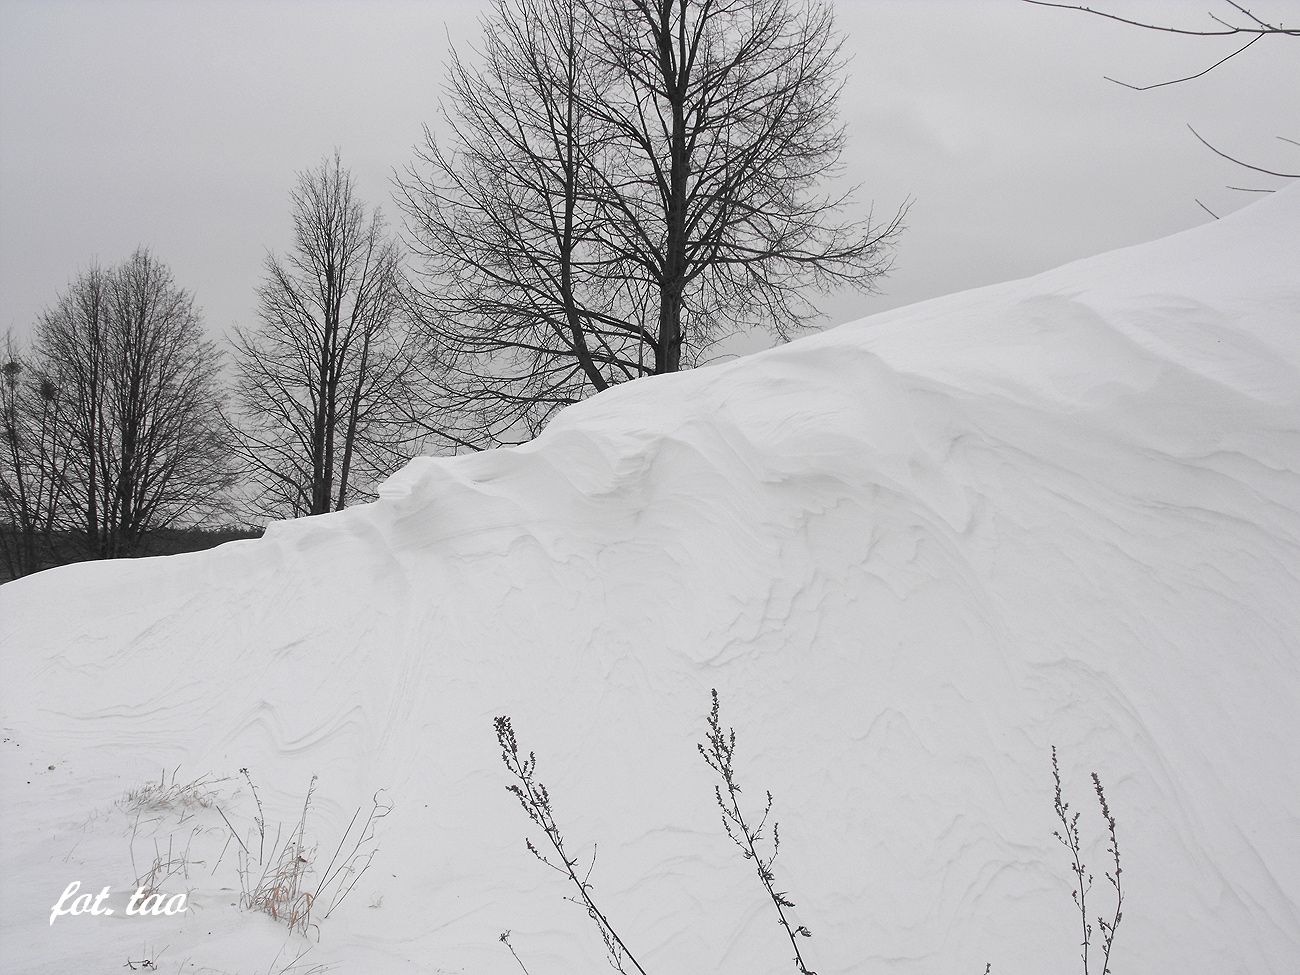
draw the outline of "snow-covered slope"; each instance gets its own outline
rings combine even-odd
[[[247,836],[256,809],[240,768],[256,781],[270,826],[296,823],[311,775],[319,775],[306,828],[324,863],[353,811],[382,787],[392,802],[373,863],[294,971],[495,973],[517,970],[502,931],[532,975],[604,970],[601,940],[561,879],[523,849],[530,827],[506,785],[491,718],[508,713],[550,792],[574,853],[600,847],[592,879],[602,906],[650,973],[791,971],[790,949],[754,876],[720,829],[709,772],[696,752],[713,686],[737,735],[739,777],[753,809],[770,788],[782,829],[777,875],[812,934],[805,956],[818,973],[1078,972],[1078,929],[1066,856],[1055,840],[1049,748],[1055,743],[1096,882],[1090,913],[1110,915],[1103,833],[1087,772],[1099,770],[1118,824],[1126,904],[1110,967],[1123,973],[1295,973],[1300,957],[1300,187],[1193,231],[1014,282],[905,308],[722,367],[623,386],[566,411],[528,447],[454,459],[417,459],[387,483],[379,503],[271,528],[266,538],[191,556],[66,567],[4,586],[0,951],[6,972],[120,972],[126,960],[156,957],[163,971],[252,973],[284,969],[307,943],[264,915],[239,912],[235,853],[217,807]],[[183,846],[190,865],[163,888],[191,891],[189,912],[171,919],[48,915],[69,881],[127,891],[153,857],[176,861]],[[215,804],[187,810],[118,801],[165,770],[180,782],[211,772]]]

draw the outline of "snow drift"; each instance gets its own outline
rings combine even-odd
[[[818,973],[1077,972],[1079,932],[1066,856],[1055,840],[1049,746],[1059,747],[1066,796],[1079,811],[1096,913],[1107,913],[1104,835],[1087,772],[1099,770],[1118,823],[1127,898],[1111,967],[1122,973],[1294,973],[1300,957],[1300,190],[1292,188],[1215,224],[1039,275],[894,311],[725,366],[622,386],[565,411],[537,441],[518,449],[409,463],[369,506],[272,527],[265,538],[190,556],[62,567],[0,588],[3,635],[3,968],[14,971],[107,972],[160,952],[163,971],[250,973],[323,964],[338,972],[509,972],[518,966],[498,937],[505,929],[531,975],[603,970],[603,945],[561,879],[524,851],[530,827],[506,785],[491,718],[509,713],[576,852],[599,851],[591,878],[603,907],[650,972],[792,971],[788,945],[751,870],[721,832],[708,771],[697,753],[712,686],[737,734],[739,779],[753,808],[770,788],[783,835],[777,875],[812,934],[805,955]],[[264,915],[242,912],[226,817],[246,830],[256,812],[240,768],[257,782],[268,823],[294,824],[312,774],[319,776],[306,830],[327,856],[354,810],[381,788],[392,801],[373,864],[344,904],[304,940]],[[190,892],[190,909],[178,918],[48,917],[67,883],[126,890],[169,840],[191,863],[169,886]],[[177,781],[212,773],[213,804],[132,813],[123,793],[178,769]]]

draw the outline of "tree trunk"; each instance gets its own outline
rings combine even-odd
[[[680,371],[683,340],[682,309],[687,268],[687,189],[691,163],[687,142],[685,102],[688,81],[686,64],[680,62],[675,50],[669,3],[665,4],[659,37],[660,72],[671,113],[671,121],[663,267],[659,290],[660,304],[656,373],[662,374]],[[684,8],[677,23],[680,46],[684,50],[686,25]]]

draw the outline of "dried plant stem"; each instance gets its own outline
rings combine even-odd
[[[1109,844],[1106,851],[1111,855],[1113,871],[1107,871],[1104,876],[1114,889],[1116,900],[1114,914],[1109,922],[1098,916],[1098,928],[1102,934],[1103,964],[1103,975],[1107,975],[1110,971],[1109,964],[1115,933],[1122,919],[1123,893],[1121,878],[1122,870],[1116,830],[1116,821],[1110,810],[1098,773],[1092,772],[1092,778],[1095,793],[1103,816],[1107,824]]]
[[[507,930],[500,935],[499,940],[504,943],[526,975],[531,975],[514,948],[510,940],[511,931]]]
[[[786,892],[777,890],[772,867],[780,849],[779,823],[773,822],[770,855],[764,857],[760,848],[764,830],[772,809],[773,797],[769,790],[766,794],[766,804],[757,826],[753,826],[746,820],[738,800],[741,789],[735,777],[734,758],[736,739],[734,728],[723,729],[720,719],[720,707],[717,689],[711,692],[712,704],[708,722],[707,744],[697,744],[699,753],[722,782],[715,786],[715,797],[721,812],[724,829],[746,859],[753,859],[762,886],[775,907],[779,921],[793,948],[795,965],[800,975],[817,975],[807,967],[800,948],[799,938],[811,938],[811,931],[805,926],[792,924],[785,910],[796,906]]]
[[[578,860],[567,853],[563,835],[554,818],[549,794],[545,786],[535,778],[536,756],[531,751],[525,758],[520,752],[515,733],[508,715],[495,718],[497,739],[502,749],[503,762],[516,781],[507,788],[518,800],[532,822],[540,827],[559,860],[559,864],[554,863],[539,850],[530,839],[526,841],[527,849],[541,862],[566,876],[578,891],[580,902],[598,928],[606,947],[611,965],[619,972],[626,972],[625,959],[641,975],[646,975],[645,970],[629,949],[594,899],[589,879],[591,866],[581,878],[577,870]]]
[[[1053,834],[1070,854],[1069,868],[1075,879],[1075,888],[1071,896],[1079,915],[1082,935],[1081,956],[1083,975],[1090,975],[1091,951],[1094,940],[1094,928],[1089,919],[1087,899],[1094,879],[1083,862],[1079,830],[1080,812],[1070,813],[1070,804],[1063,799],[1061,779],[1056,747],[1051,748],[1051,761],[1054,784],[1054,810],[1062,827]],[[1122,919],[1123,891],[1121,879],[1122,871],[1116,825],[1098,773],[1093,772],[1091,776],[1095,795],[1108,831],[1108,851],[1113,866],[1104,875],[1116,893],[1115,909],[1109,921],[1098,914],[1095,932],[1101,936],[1098,945],[1101,952],[1101,975],[1108,975],[1115,934]]]
[[[1072,892],[1072,899],[1080,915],[1081,923],[1081,955],[1084,975],[1089,974],[1089,952],[1091,941],[1092,929],[1088,919],[1086,898],[1094,879],[1086,871],[1082,858],[1078,826],[1080,815],[1076,810],[1071,816],[1069,802],[1064,802],[1056,748],[1052,746],[1051,759],[1054,782],[1054,809],[1062,827],[1053,834],[1067,850],[1071,858],[1070,869],[1075,878],[1075,888]]]

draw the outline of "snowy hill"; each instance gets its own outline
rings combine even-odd
[[[1193,231],[1018,281],[905,308],[728,365],[619,387],[567,411],[525,448],[451,459],[417,459],[387,483],[377,504],[273,527],[266,538],[188,556],[65,567],[0,587],[3,693],[0,969],[27,972],[120,972],[129,958],[175,972],[502,973],[518,970],[502,931],[531,975],[607,971],[599,935],[561,878],[528,855],[523,837],[542,838],[510,795],[491,720],[506,713],[537,761],[573,853],[600,851],[591,878],[601,905],[650,973],[793,971],[771,903],[720,827],[709,772],[697,752],[713,687],[736,734],[738,775],[754,811],[770,788],[783,842],[775,872],[812,934],[805,957],[819,973],[1081,972],[1067,855],[1056,842],[1049,749],[1056,744],[1095,883],[1090,913],[1108,913],[1104,832],[1087,773],[1099,771],[1118,824],[1126,902],[1110,968],[1116,973],[1292,973],[1300,969],[1300,187]],[[257,786],[269,834],[297,823],[311,776],[319,775],[305,827],[320,872],[353,813],[381,789],[394,808],[377,826],[375,861],[346,900],[304,940],[263,914],[242,911],[232,828],[246,843],[257,809],[242,768]],[[157,859],[167,892],[189,891],[189,910],[173,918],[49,916],[68,883],[127,892]],[[210,795],[124,794],[160,779],[181,784],[208,773]]]

